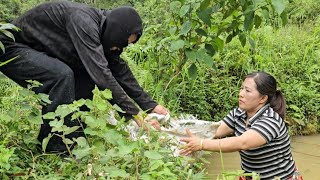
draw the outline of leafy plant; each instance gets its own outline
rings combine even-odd
[[[171,19],[167,20],[167,33],[168,37],[166,41],[160,39],[160,43],[162,42],[169,45],[168,52],[177,52],[179,59],[180,59],[176,68],[176,73],[180,71],[187,61],[191,62],[188,70],[191,77],[194,77],[197,70],[196,62],[204,63],[211,67],[213,66],[214,62],[212,56],[223,49],[225,41],[227,43],[237,36],[241,42],[242,46],[244,46],[248,40],[252,48],[256,47],[254,41],[250,36],[250,32],[254,27],[258,28],[261,26],[263,19],[270,19],[269,13],[277,14],[285,22],[286,18],[285,5],[285,1],[279,0],[275,0],[269,1],[265,0],[253,1],[219,1],[213,2],[209,0],[200,1],[194,0],[189,0],[187,1],[174,1],[170,3],[170,11],[172,15]]]
[[[32,104],[22,104],[26,111],[22,110],[19,104],[10,115],[2,115],[0,119],[2,127],[0,129],[6,131],[1,133],[0,154],[4,156],[0,160],[0,166],[4,168],[4,171],[0,171],[0,177],[5,178],[20,176],[24,178],[68,178],[72,177],[85,178],[92,178],[96,177],[105,178],[114,178],[129,179],[132,177],[144,179],[183,179],[196,177],[200,179],[206,177],[200,167],[200,163],[198,167],[188,166],[184,166],[189,163],[184,157],[175,157],[169,148],[166,140],[161,141],[161,136],[164,135],[159,132],[150,132],[148,135],[149,143],[142,139],[133,141],[128,138],[128,133],[125,129],[126,124],[119,118],[119,124],[115,126],[108,123],[108,119],[115,117],[110,114],[111,109],[119,109],[105,102],[112,97],[111,92],[107,90],[101,92],[97,89],[94,90],[94,98],[90,100],[81,99],[69,105],[60,105],[55,112],[48,113],[42,118],[51,119],[50,124],[53,128],[52,133],[61,132],[61,136],[66,144],[70,144],[75,142],[79,145],[69,153],[72,155],[64,161],[54,158],[57,157],[49,154],[40,154],[35,150],[36,138],[34,131],[42,121],[39,108],[36,102],[49,102],[47,98],[41,94],[37,95],[30,91],[26,90],[20,91],[25,100]],[[81,120],[87,125],[83,128],[87,138],[82,137],[75,139],[69,139],[64,136],[74,131],[76,127],[66,127],[63,123],[63,117],[71,113],[74,120]],[[86,105],[91,111],[80,111],[80,107]],[[43,161],[48,161],[49,165],[44,166]],[[19,121],[11,119],[12,117],[19,118]],[[32,134],[28,133],[23,133],[31,130]],[[25,157],[25,153],[32,155]],[[23,103],[20,98],[18,102]]]
[[[13,25],[14,24],[0,22],[0,34],[2,34],[6,36],[12,40],[15,41],[15,38],[13,34],[8,30],[19,31],[19,30],[20,29]],[[5,52],[5,48],[2,42],[0,40],[0,46],[1,54]],[[3,63],[1,63],[0,66],[5,64]]]
[[[314,23],[315,21],[319,16],[318,11],[319,13],[320,8],[318,5],[318,1],[316,0],[295,0],[291,3],[289,4],[288,9],[288,15],[289,19],[291,22],[300,26],[305,23]]]

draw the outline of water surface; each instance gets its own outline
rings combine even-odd
[[[306,136],[298,136],[291,138],[291,142],[293,157],[300,172],[303,176],[304,180],[320,180],[320,134],[316,135]],[[222,168],[219,153],[211,153],[204,157],[210,162],[206,164],[208,171],[209,176],[216,180],[218,174],[222,173]],[[240,157],[238,152],[233,153],[224,153],[223,155],[224,167],[225,171],[235,171],[240,169]]]

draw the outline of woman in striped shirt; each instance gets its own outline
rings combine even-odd
[[[290,139],[287,128],[284,121],[285,111],[285,99],[281,92],[277,90],[275,78],[269,74],[264,72],[255,72],[246,76],[239,93],[239,107],[235,108],[226,116],[217,130],[214,140],[208,139],[201,139],[192,134],[188,129],[186,131],[189,136],[180,140],[188,144],[179,152],[183,155],[187,155],[193,152],[201,150],[213,151],[232,152],[239,151],[241,158],[241,167],[246,172],[255,172],[259,174],[261,179],[273,179],[277,178],[284,179],[302,179],[302,177],[296,176],[297,172],[290,148]]]

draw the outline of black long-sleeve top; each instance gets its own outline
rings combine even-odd
[[[132,101],[131,98],[144,110],[152,109],[158,104],[148,96],[140,86],[126,63],[119,57],[120,53],[113,54],[109,50],[112,46],[116,46],[121,49],[127,45],[128,37],[132,30],[138,30],[142,32],[141,18],[129,8],[125,8],[124,13],[120,10],[112,12],[114,10],[99,10],[83,4],[68,2],[55,2],[40,5],[32,9],[12,22],[15,25],[22,30],[15,34],[16,42],[27,45],[32,48],[46,53],[48,55],[59,59],[71,67],[74,71],[85,68],[95,83],[101,90],[108,89],[112,91],[113,98],[111,102],[119,105],[121,109],[125,111],[127,115],[133,115],[137,114],[139,110]]]

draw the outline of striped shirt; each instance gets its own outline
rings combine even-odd
[[[279,114],[272,109],[269,104],[268,104],[263,107],[252,117],[249,120],[248,126],[246,128],[246,112],[238,108],[233,109],[223,120],[227,125],[235,131],[235,136],[241,136],[245,132],[250,129],[257,131],[260,134],[266,139],[267,143],[259,147],[240,151],[241,161],[241,166],[244,171],[249,172],[255,172],[260,174],[261,179],[273,179],[278,176],[281,179],[289,179],[289,177],[293,175],[295,167],[295,163],[292,157],[291,149],[290,144],[290,139],[287,128],[283,120],[279,115]]]

